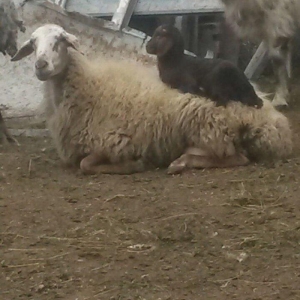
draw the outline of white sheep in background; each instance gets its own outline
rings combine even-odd
[[[225,16],[228,21],[232,23],[237,33],[242,39],[260,43],[262,40],[269,54],[273,61],[274,70],[278,80],[278,86],[272,103],[275,106],[288,105],[288,99],[289,95],[288,86],[288,79],[291,75],[291,55],[292,47],[291,40],[300,24],[300,0],[221,0],[225,5]]]
[[[229,103],[227,107],[216,107],[212,101],[189,94],[182,94],[165,86],[144,67],[122,61],[113,62],[106,59],[99,63],[90,61],[78,51],[78,39],[58,25],[46,24],[33,31],[30,39],[24,43],[12,60],[17,61],[35,52],[35,73],[38,79],[45,82],[45,98],[47,123],[61,159],[67,164],[80,166],[81,170],[87,174],[105,173],[128,174],[144,171],[152,167],[164,167],[169,165],[168,173],[172,174],[181,172],[186,168],[231,167],[246,165],[253,159],[278,159],[286,157],[291,154],[292,148],[291,132],[287,118],[273,108],[269,101],[265,101],[262,109],[250,108],[239,103]]]

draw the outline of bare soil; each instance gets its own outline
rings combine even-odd
[[[168,176],[163,170],[128,176],[84,176],[78,171],[63,168],[49,138],[19,138],[20,146],[10,145],[0,146],[0,299],[6,300],[25,299],[45,300],[56,299],[77,300],[92,299],[138,299],[153,300],[180,299],[249,300],[300,299],[300,138],[300,107],[292,107],[286,114],[291,120],[295,134],[295,150],[292,158],[272,166],[256,165],[234,169],[191,171],[179,176]]]

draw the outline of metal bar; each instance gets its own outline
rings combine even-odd
[[[114,22],[117,26],[120,31],[123,28],[128,26],[129,22],[134,10],[138,0],[120,0],[119,5],[117,9],[112,18],[112,22]]]

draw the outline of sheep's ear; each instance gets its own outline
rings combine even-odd
[[[65,32],[62,33],[62,38],[69,44],[67,45],[78,51],[80,46],[78,38],[75,35]]]
[[[27,40],[21,47],[17,52],[11,59],[11,61],[18,61],[31,54],[34,50],[32,43],[31,44],[30,40]]]

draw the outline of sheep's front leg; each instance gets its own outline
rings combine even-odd
[[[278,80],[277,86],[274,98],[272,102],[272,103],[275,107],[278,106],[288,106],[288,99],[289,95],[288,84],[289,73],[292,70],[288,70],[288,64],[289,66],[288,60],[291,59],[289,55],[287,55],[285,60],[283,57],[279,58],[278,57],[273,60],[273,68]]]
[[[120,174],[127,175],[135,173],[143,172],[145,169],[144,163],[140,160],[135,160],[118,163],[114,164],[110,163],[107,157],[103,155],[97,153],[93,153],[82,159],[80,164],[80,168],[84,174],[90,174],[88,175],[99,174]]]
[[[191,152],[189,153],[187,152],[170,164],[168,168],[168,174],[180,174],[185,170],[189,168],[201,169],[208,168],[227,168],[247,165],[249,162],[248,158],[243,155],[244,154],[238,153],[223,158],[219,158],[207,155],[202,155],[200,151],[199,154]]]
[[[14,144],[19,145],[18,141],[10,134],[6,126],[2,116],[1,111],[0,112],[0,144],[8,142],[11,143],[16,143]]]

